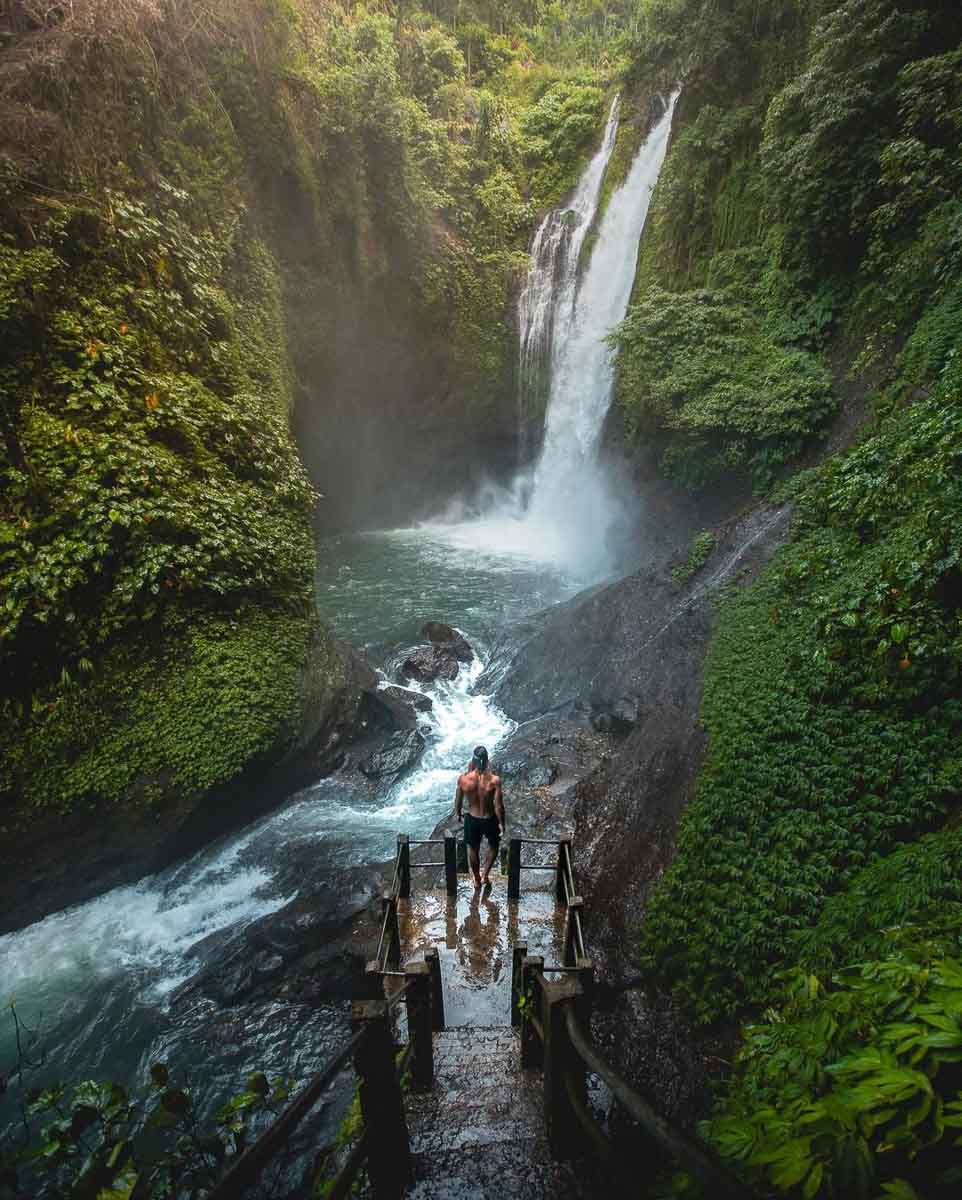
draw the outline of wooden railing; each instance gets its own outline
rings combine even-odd
[[[400,834],[391,886],[382,896],[383,915],[375,958],[367,964],[366,975],[375,977],[382,994],[386,986],[392,989],[388,997],[353,1002],[351,1012],[352,1036],[342,1049],[317,1073],[271,1125],[237,1160],[208,1194],[208,1200],[237,1200],[254,1185],[270,1161],[278,1155],[299,1125],[342,1070],[354,1064],[364,1130],[325,1192],[327,1200],[340,1200],[348,1195],[361,1169],[366,1167],[374,1200],[395,1200],[403,1194],[410,1179],[410,1149],[403,1098],[402,1079],[415,1091],[430,1091],[434,1082],[433,1032],[444,1027],[443,992],[438,949],[428,949],[421,962],[410,962],[401,970],[398,898],[409,896],[411,867],[444,865],[411,863],[410,847],[417,843]],[[408,1042],[399,1052],[395,1043],[391,1012],[403,999],[406,1007]]]
[[[651,1143],[699,1181],[712,1200],[750,1200],[751,1193],[706,1146],[671,1126],[594,1048],[589,1032],[594,980],[593,964],[585,954],[583,899],[576,893],[570,840],[512,839],[509,850],[508,897],[519,896],[521,870],[550,870],[550,864],[521,864],[521,842],[558,846],[556,897],[567,906],[563,959],[561,964],[546,964],[542,956],[528,956],[526,942],[513,946],[511,1019],[514,1026],[520,1026],[521,1068],[542,1068],[546,1130],[553,1155],[561,1160],[596,1153],[628,1195],[639,1193],[639,1161],[627,1162],[592,1112],[587,1100],[587,1074],[594,1074],[606,1084],[615,1100],[639,1126]],[[549,981],[548,975],[559,975],[563,978]]]

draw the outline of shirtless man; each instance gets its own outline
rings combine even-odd
[[[458,778],[455,802],[455,817],[461,821],[464,799],[468,801],[468,813],[464,818],[464,836],[468,851],[469,863],[477,889],[490,884],[490,871],[495,861],[505,825],[505,812],[503,802],[501,779],[489,769],[488,752],[484,746],[476,746],[469,769]],[[482,836],[487,838],[489,849],[483,871],[479,873],[479,853]]]

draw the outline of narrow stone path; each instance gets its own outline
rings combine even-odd
[[[406,1195],[414,1200],[547,1200],[556,1197],[588,1197],[575,1163],[554,1163],[545,1137],[540,1072],[521,1072],[519,1036],[509,1027],[450,1028],[435,1034],[435,1086],[429,1094],[405,1096],[412,1155],[414,1181]]]

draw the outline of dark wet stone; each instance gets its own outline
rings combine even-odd
[[[407,655],[399,667],[402,677],[416,679],[420,682],[432,682],[438,679],[453,680],[459,673],[459,659],[454,650],[445,645],[433,645],[416,648]]]
[[[467,663],[472,662],[475,656],[472,648],[463,635],[451,626],[441,622],[428,622],[421,628],[420,635],[433,644],[437,644],[452,652],[459,661]]]
[[[397,726],[402,729],[412,729],[417,727],[418,714],[433,711],[433,702],[430,697],[413,689],[401,687],[397,684],[377,689],[376,698],[391,711],[395,718]]]
[[[369,778],[385,779],[389,777],[396,777],[414,766],[422,753],[425,745],[424,738],[415,730],[397,732],[389,740],[387,744],[371,753],[358,764],[360,771]]]
[[[549,786],[559,774],[555,764],[522,757],[512,757],[504,760],[500,760],[495,764],[498,772],[505,782],[520,783],[533,788]]]
[[[593,728],[600,732],[608,733],[617,738],[627,737],[639,720],[640,708],[637,698],[625,696],[606,706],[597,706],[592,713],[591,723]]]
[[[282,972],[285,964],[284,958],[280,954],[275,954],[259,961],[256,966],[254,974],[257,981],[261,981],[273,978]]]

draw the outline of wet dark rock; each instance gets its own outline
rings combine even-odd
[[[172,1005],[199,993],[225,1005],[235,1005],[259,995],[266,999],[278,992],[318,1000],[343,999],[361,994],[363,987],[363,956],[353,943],[353,926],[365,927],[369,918],[376,919],[376,898],[384,884],[382,868],[369,867],[340,872],[334,881],[241,928],[234,927],[199,940],[187,954],[200,962],[199,970],[172,996]]]
[[[623,738],[629,735],[632,729],[637,722],[641,711],[638,699],[631,697],[623,697],[608,706],[596,706],[591,717],[592,727],[601,732],[608,733],[617,738]]]
[[[255,968],[255,977],[259,982],[273,978],[282,972],[285,964],[284,959],[281,955],[274,954],[268,957],[260,959]]]
[[[391,711],[400,729],[413,729],[417,726],[419,714],[432,712],[434,703],[429,696],[415,690],[392,684],[386,687],[380,687],[376,692],[377,699]]]
[[[460,662],[468,663],[473,661],[475,656],[472,648],[463,635],[451,626],[441,622],[432,621],[425,624],[419,633],[431,643],[439,645],[446,649],[451,651]]]
[[[711,1099],[711,1077],[721,1060],[715,1052],[721,1049],[727,1058],[730,1046],[718,1044],[717,1034],[710,1040],[690,1028],[670,997],[660,993],[629,989],[618,994],[613,1005],[605,1011],[596,1006],[592,1029],[596,1045],[609,1062],[615,1063],[627,1081],[655,1102],[659,1111],[674,1124],[689,1129],[708,1111]],[[636,1136],[636,1129],[624,1118],[617,1104],[612,1113],[615,1135]]]
[[[454,649],[447,645],[432,644],[414,649],[403,659],[399,671],[404,678],[416,679],[420,682],[432,682],[438,679],[451,680],[457,677],[460,667],[460,661]]]
[[[358,765],[361,772],[367,777],[382,780],[392,777],[396,777],[412,768],[418,760],[425,746],[424,738],[416,730],[400,731],[392,736],[386,745],[363,758]]]
[[[557,765],[522,757],[513,757],[499,760],[497,766],[498,773],[506,784],[521,784],[533,788],[549,786],[557,778],[558,770]]]
[[[635,944],[648,890],[671,859],[678,818],[689,799],[706,744],[699,720],[704,656],[712,630],[712,590],[736,579],[750,579],[780,544],[789,529],[789,510],[760,508],[718,530],[716,549],[700,576],[682,589],[673,581],[668,560],[591,591],[507,630],[486,675],[497,682],[496,700],[509,715],[523,722],[504,755],[513,758],[526,742],[525,755],[549,762],[563,751],[552,744],[556,736],[568,744],[584,724],[600,739],[597,762],[579,773],[571,789],[581,887],[592,910],[593,957],[613,981],[621,977],[631,959],[625,949]]]

